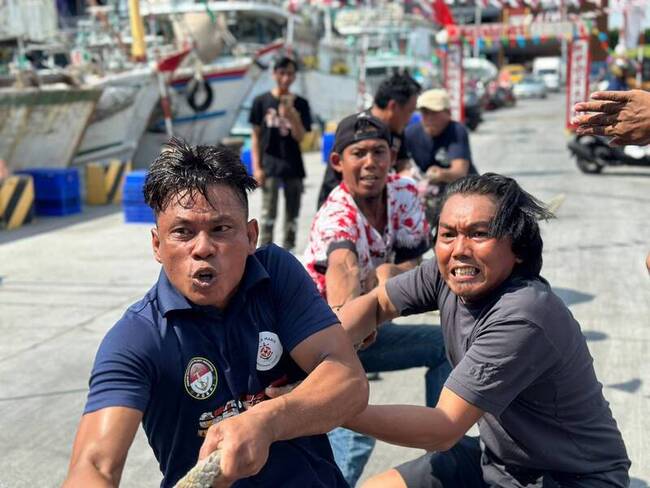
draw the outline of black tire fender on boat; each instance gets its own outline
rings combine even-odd
[[[187,95],[187,101],[191,108],[196,112],[203,112],[207,110],[212,103],[214,95],[213,96],[213,91],[208,81],[204,79],[199,79],[193,78],[189,83]],[[197,104],[197,99],[202,101]]]

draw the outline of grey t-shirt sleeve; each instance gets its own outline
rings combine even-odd
[[[431,259],[426,261],[417,267],[409,271],[388,280],[386,284],[386,290],[390,300],[400,315],[404,316],[438,309],[438,286],[440,278],[438,268],[435,259]]]
[[[446,382],[445,386],[471,404],[495,416],[499,416],[520,393],[532,384],[559,359],[559,353],[549,340],[542,328],[526,320],[515,318],[511,318],[486,325],[480,332],[462,359],[453,370]]]

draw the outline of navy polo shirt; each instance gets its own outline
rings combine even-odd
[[[405,131],[406,148],[419,168],[424,172],[431,166],[435,165],[445,168],[449,167],[452,160],[457,159],[464,159],[470,162],[468,174],[477,174],[477,170],[473,164],[467,129],[461,124],[455,121],[451,121],[442,133],[435,137],[431,137],[424,129],[421,123],[411,124]]]
[[[274,245],[259,249],[247,259],[245,272],[239,289],[225,310],[192,304],[174,288],[162,270],[156,284],[143,299],[130,307],[104,338],[97,353],[90,380],[90,389],[84,414],[108,407],[122,406],[143,411],[143,426],[164,477],[161,487],[171,487],[196,463],[199,450],[209,426],[264,400],[264,390],[268,385],[294,382],[306,376],[289,354],[294,347],[311,335],[339,321],[322,298],[301,264],[289,253]],[[237,482],[232,487],[240,488],[259,486],[308,487],[332,487],[347,486],[336,464],[326,435],[317,435],[272,443],[267,464],[257,475]]]

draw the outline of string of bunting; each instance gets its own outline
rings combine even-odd
[[[491,6],[499,8],[509,7],[512,8],[532,8],[536,9],[557,8],[564,6],[571,8],[582,8],[586,6],[604,11],[615,12],[620,12],[630,7],[637,6],[645,7],[650,5],[650,0],[609,0],[609,4],[606,8],[604,0],[444,0],[447,5],[456,5],[460,4],[475,5],[477,1],[481,7],[486,8]]]
[[[524,48],[529,43],[535,46],[543,44],[552,39],[560,40],[564,38],[569,41],[590,36],[595,36],[598,40],[602,49],[606,51],[609,50],[609,40],[608,33],[598,29],[593,20],[584,20],[580,23],[574,23],[572,26],[572,33],[554,35],[544,34],[532,35],[528,33],[522,34],[507,34],[508,29],[505,25],[502,30],[506,33],[491,36],[479,35],[473,35],[469,36],[462,34],[450,37],[458,40],[463,44],[473,46],[477,42],[480,49],[486,48],[491,50],[496,44],[500,43],[505,47],[515,47]],[[439,44],[438,48],[444,51],[447,49],[447,44]],[[469,29],[473,28],[470,24]]]
[[[480,7],[487,8],[491,6],[499,8],[523,8],[544,9],[559,8],[563,6],[570,8],[582,8],[586,6],[596,10],[601,10],[607,12],[622,12],[632,7],[646,7],[650,4],[650,0],[608,0],[608,6],[605,8],[605,0],[443,0],[448,6],[463,5],[475,5],[478,3]],[[293,0],[298,4],[305,4],[318,6],[337,7],[341,7],[353,5],[356,3],[363,3],[359,0]]]
[[[650,0],[608,0],[608,6],[605,6],[605,0],[443,0],[448,6],[471,6],[478,5],[483,8],[495,7],[500,8],[531,8],[537,10],[556,9],[564,6],[570,9],[578,9],[586,6],[593,10],[608,13],[621,13],[635,7],[640,7],[644,8],[650,5]],[[363,4],[363,0],[286,0],[287,6],[295,11],[304,4],[323,8],[343,8]],[[406,3],[415,2],[424,4],[431,3],[431,0],[406,0]],[[199,0],[203,2],[207,4],[206,0]]]

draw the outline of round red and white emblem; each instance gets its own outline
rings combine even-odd
[[[190,360],[186,369],[184,377],[184,383],[187,393],[193,398],[200,400],[206,399],[212,395],[216,389],[218,381],[217,371],[213,364],[207,359],[200,357],[195,357]]]
[[[283,351],[283,347],[277,334],[269,331],[263,331],[259,333],[259,338],[257,360],[257,370],[262,371],[266,371],[271,369],[280,361]]]

